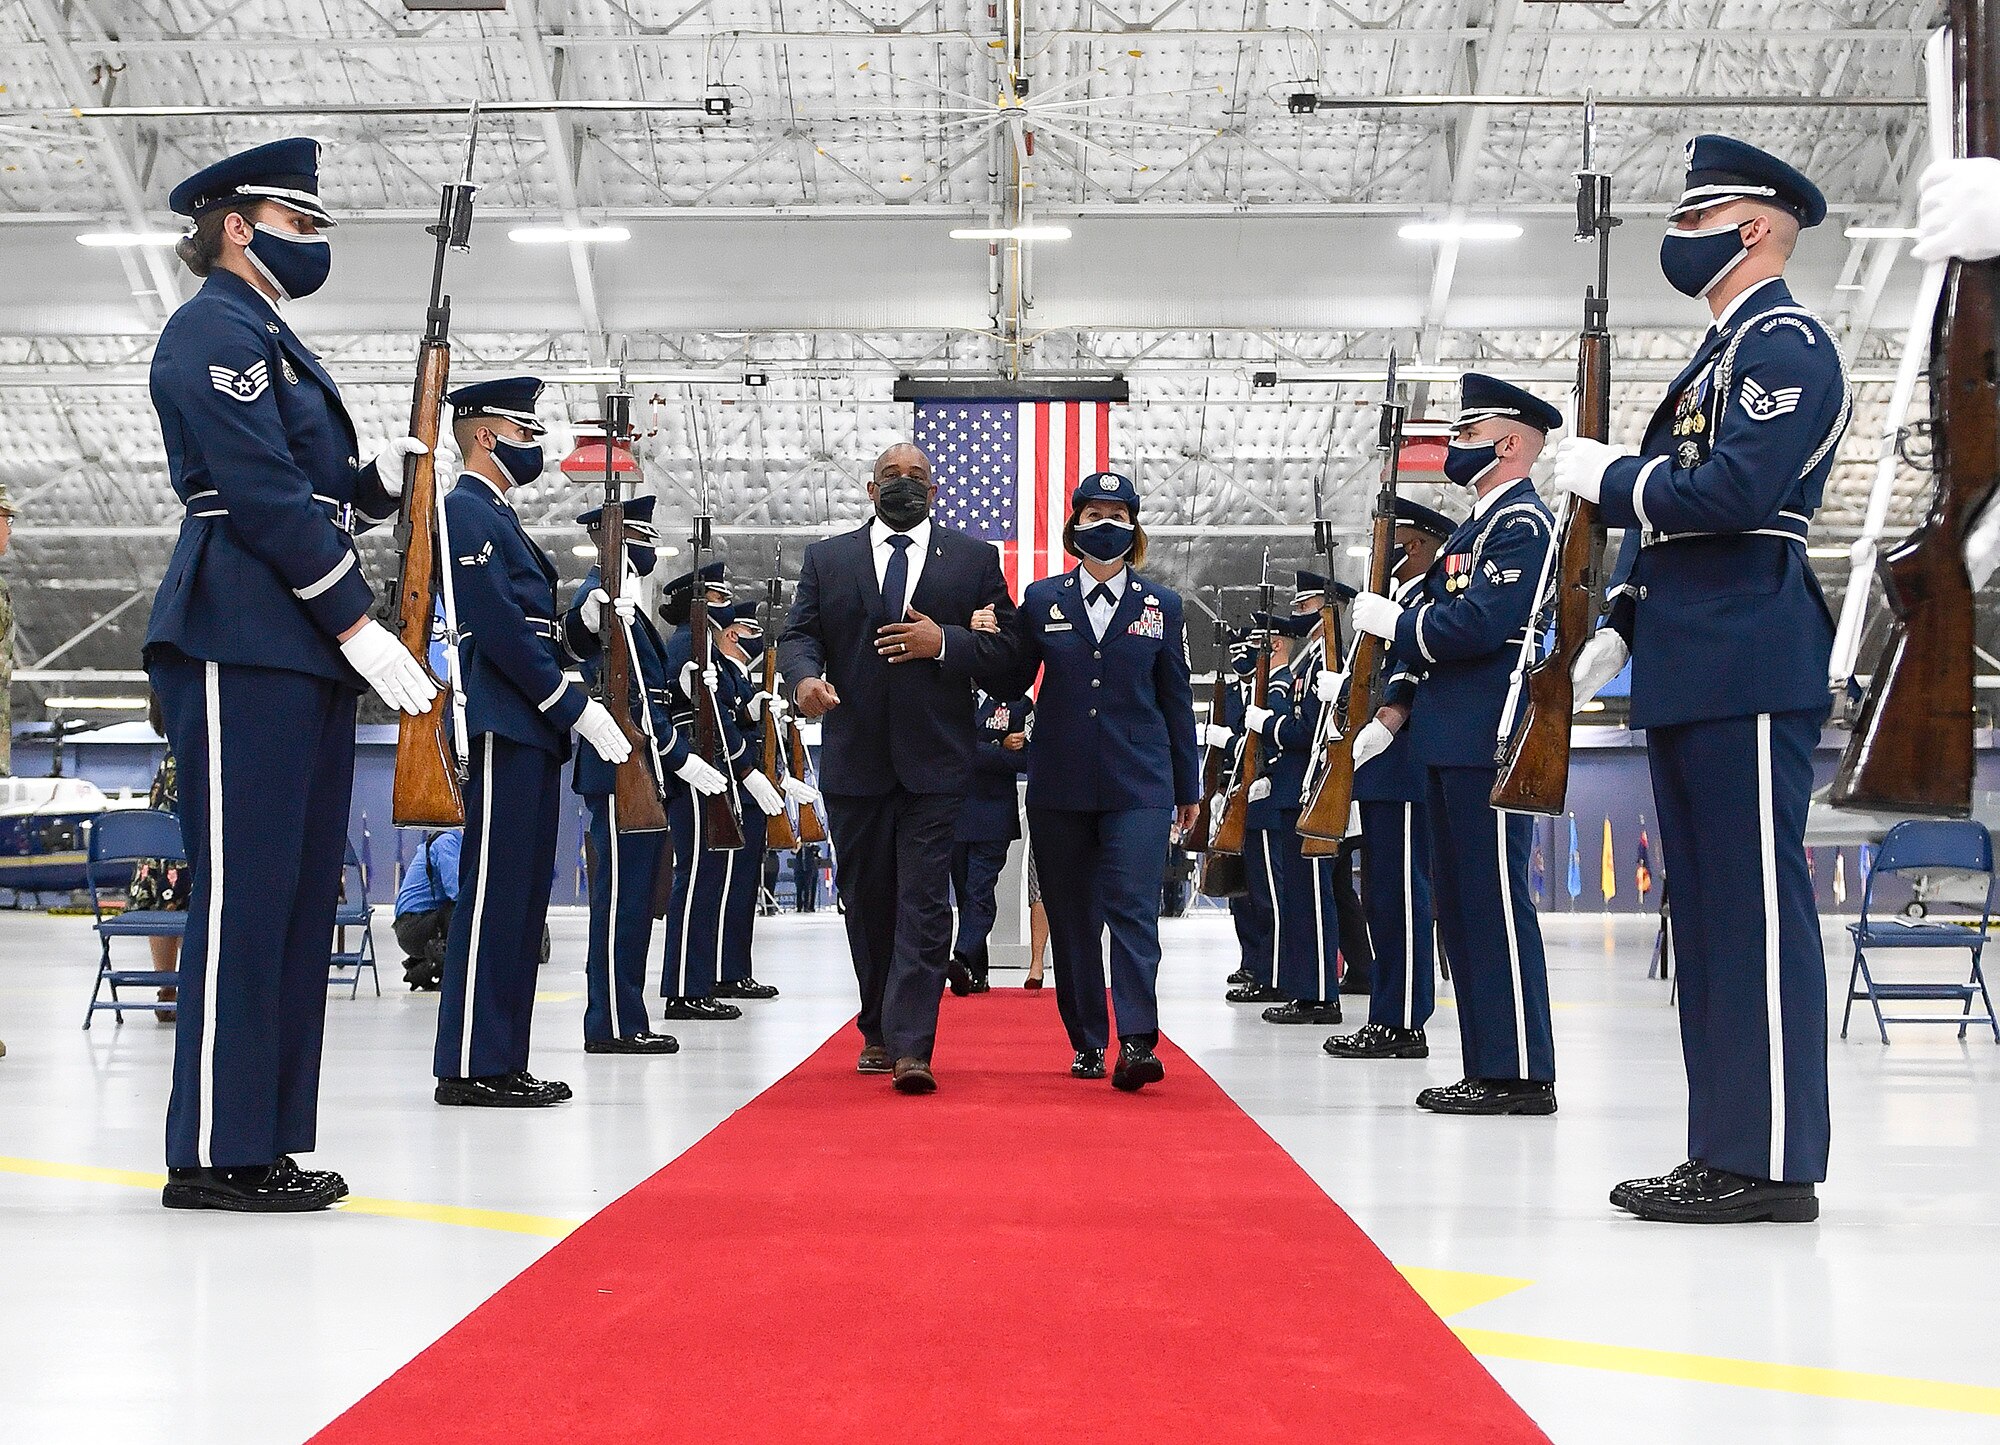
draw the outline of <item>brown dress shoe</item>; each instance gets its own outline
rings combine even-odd
[[[891,1064],[886,1048],[879,1045],[868,1045],[862,1050],[857,1059],[856,1072],[865,1075],[887,1074],[891,1072]]]
[[[913,1057],[898,1059],[894,1067],[894,1087],[900,1092],[913,1095],[935,1093],[937,1086],[936,1080],[927,1062]]]

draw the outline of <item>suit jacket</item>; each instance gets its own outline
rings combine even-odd
[[[373,599],[349,533],[391,519],[398,508],[359,457],[355,432],[333,380],[272,306],[236,275],[219,270],[169,319],[154,353],[149,384],[163,435],[172,485],[187,514],[154,604],[145,645],[167,644],[192,658],[289,670],[363,686],[338,651],[336,636],[368,613]]]
[[[875,633],[885,622],[868,526],[809,545],[779,651],[779,667],[794,689],[808,678],[825,678],[842,699],[821,721],[820,785],[827,794],[880,795],[899,786],[912,793],[964,794],[977,738],[973,723],[974,680],[993,680],[990,690],[1001,694],[1016,667],[1020,645],[1013,604],[993,546],[933,522],[928,555],[909,605],[941,625],[946,641],[941,658],[892,665],[875,653]],[[970,631],[972,612],[992,605],[1002,631],[991,634]]]

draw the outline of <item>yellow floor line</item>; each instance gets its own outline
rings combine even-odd
[[[1781,1393],[2000,1417],[2000,1388],[1589,1342],[1452,1326],[1456,1335],[1475,1355],[1690,1382],[1759,1389]],[[582,1221],[476,1208],[350,1196],[340,1207],[347,1212],[559,1239],[577,1229]],[[1511,1277],[1403,1265],[1398,1269],[1439,1317],[1447,1317],[1525,1289],[1532,1281]],[[164,1174],[0,1156],[0,1173],[156,1190],[166,1182]]]
[[[435,1223],[559,1239],[574,1231],[582,1221],[462,1206],[350,1196],[338,1208],[344,1212]],[[109,1184],[157,1191],[167,1182],[164,1174],[0,1156],[0,1172],[77,1182]]]
[[[1578,1341],[1453,1326],[1460,1340],[1476,1355],[1707,1384],[1727,1385],[1799,1395],[2000,1417],[2000,1388]]]

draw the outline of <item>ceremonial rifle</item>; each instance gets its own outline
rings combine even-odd
[[[766,695],[761,723],[761,771],[774,789],[782,790],[785,772],[780,743],[780,724],[776,714],[777,671],[776,620],[782,597],[782,578],[774,575],[766,585],[766,644],[763,657],[762,690]],[[787,809],[766,818],[766,848],[778,850],[794,850],[800,846],[800,838]]]
[[[1228,766],[1227,749],[1208,744],[1204,749],[1202,796],[1194,822],[1187,831],[1185,846],[1193,851],[1207,852],[1212,828],[1212,798],[1225,788]],[[1218,594],[1218,608],[1214,628],[1216,662],[1208,718],[1210,725],[1223,726],[1230,683],[1228,628],[1220,613],[1221,602]]]
[[[468,252],[475,185],[471,179],[478,132],[478,102],[472,108],[462,176],[443,185],[437,222],[425,229],[436,240],[425,334],[419,349],[408,434],[426,444],[423,455],[405,458],[403,487],[394,534],[398,563],[396,585],[381,607],[381,620],[427,671],[434,610],[442,587],[445,600],[447,679],[435,679],[440,691],[422,715],[399,712],[392,790],[392,821],[403,827],[457,827],[463,823],[462,785],[466,751],[462,690],[458,685],[455,618],[449,595],[449,554],[443,534],[442,488],[435,468],[440,419],[450,362],[450,298],[443,288],[447,250]]]
[[[1881,560],[1879,570],[1893,618],[1829,795],[1834,806],[1959,817],[1970,814],[1974,773],[1974,597],[1963,554],[1966,533],[2000,488],[2000,356],[1996,356],[1996,314],[2000,314],[2000,261],[1968,262],[1950,261],[1932,323],[1929,369],[1931,463],[1936,479],[1926,520]],[[2000,0],[1951,0],[1947,15],[1953,150],[1960,156],[2000,156]],[[1944,69],[1942,52],[1934,49],[1933,91]]]
[[[1298,827],[1305,855],[1322,856],[1335,852],[1347,832],[1353,798],[1355,739],[1377,709],[1377,675],[1385,650],[1382,639],[1358,628],[1345,668],[1349,676],[1343,700],[1327,705],[1323,719],[1339,708],[1338,727],[1323,745],[1313,792],[1301,812]],[[1389,595],[1396,522],[1397,482],[1406,410],[1398,395],[1396,355],[1390,352],[1386,389],[1378,425],[1377,448],[1382,455],[1381,478],[1372,511],[1368,590],[1382,596]],[[1322,517],[1315,521],[1316,543],[1325,556],[1329,574],[1329,588],[1322,606],[1323,652],[1330,659],[1336,646],[1334,606],[1331,583],[1333,544],[1331,525]],[[1295,678],[1295,696],[1303,684]]]
[[[1209,848],[1212,853],[1240,854],[1245,846],[1248,828],[1247,815],[1251,800],[1250,793],[1262,772],[1261,736],[1246,725],[1243,742],[1234,776],[1226,795],[1222,814],[1212,821]],[[1270,670],[1270,640],[1268,631],[1259,627],[1260,638],[1251,697],[1253,706],[1263,708],[1267,705]],[[1273,588],[1268,579],[1268,548],[1264,556],[1259,591],[1259,610],[1268,617],[1273,604]]]
[[[1537,606],[1528,621],[1496,741],[1497,776],[1489,801],[1498,809],[1559,817],[1565,810],[1574,708],[1573,665],[1602,612],[1606,530],[1596,503],[1571,494],[1537,588]],[[1575,421],[1577,435],[1608,442],[1610,425],[1611,346],[1608,325],[1610,231],[1621,223],[1611,212],[1611,176],[1592,170],[1595,118],[1593,100],[1585,106],[1583,167],[1577,174],[1577,240],[1597,242],[1596,285],[1586,286],[1576,388]],[[1554,642],[1545,656],[1534,659],[1551,609],[1554,614]]]
[[[618,832],[658,832],[668,827],[650,732],[639,725],[632,713],[633,677],[638,672],[631,636],[615,605],[622,594],[625,574],[625,513],[617,462],[621,449],[630,448],[632,395],[625,387],[621,365],[620,385],[603,398],[604,491],[599,530],[599,585],[608,598],[600,613],[601,663],[599,671],[599,699],[611,713],[632,750],[626,760],[616,765],[614,788]],[[641,676],[639,706],[649,708]]]
[[[703,513],[693,518],[691,534],[694,573],[689,611],[693,668],[688,688],[691,711],[692,747],[696,754],[727,777],[733,773],[722,734],[718,701],[705,679],[714,655],[711,643],[706,584],[701,575],[706,553],[711,549],[711,518]],[[702,810],[701,846],[723,852],[744,847],[743,831],[729,787],[720,792],[698,798],[694,805]]]

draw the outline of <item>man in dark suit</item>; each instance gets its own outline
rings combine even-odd
[[[1007,677],[1016,661],[1012,602],[993,547],[935,524],[928,515],[936,492],[929,460],[915,445],[898,444],[877,458],[868,491],[877,515],[861,528],[808,546],[779,655],[780,671],[793,682],[799,713],[824,720],[819,775],[837,860],[837,886],[860,990],[861,1074],[892,1074],[901,1093],[931,1093],[937,1087],[930,1065],[950,943],[949,860],[960,799],[966,794],[975,744],[974,679]],[[999,633],[973,632],[969,626],[974,610],[994,607]]]

